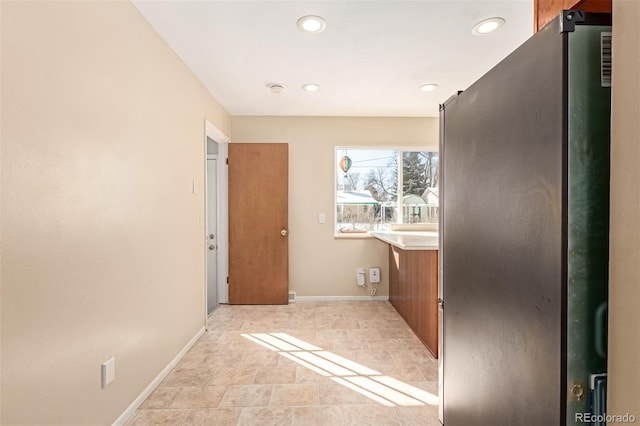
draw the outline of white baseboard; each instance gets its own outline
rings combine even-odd
[[[385,301],[389,300],[389,296],[296,296],[296,302],[315,301]]]
[[[195,335],[181,350],[170,362],[156,377],[117,419],[113,424],[113,426],[120,426],[124,425],[146,399],[164,379],[170,372],[186,354],[189,350],[205,332],[205,327],[203,326]]]

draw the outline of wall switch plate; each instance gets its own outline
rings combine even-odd
[[[112,382],[115,378],[115,358],[111,357],[101,365],[101,378],[102,388],[104,388]]]
[[[380,268],[376,267],[372,267],[374,268],[369,268],[369,281],[372,283],[379,283],[380,281]]]
[[[318,222],[319,224],[323,224],[326,223],[326,214],[324,213],[319,213],[318,216]]]

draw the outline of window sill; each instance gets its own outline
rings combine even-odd
[[[368,233],[370,232],[364,231],[366,232],[340,233],[335,233],[334,235],[334,239],[346,239],[344,240],[353,239],[369,239],[374,238]]]

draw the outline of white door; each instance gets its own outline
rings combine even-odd
[[[206,240],[207,248],[207,313],[211,313],[218,305],[218,281],[217,277],[218,273],[217,268],[218,247],[217,224],[217,160],[213,159],[207,159],[207,228]]]

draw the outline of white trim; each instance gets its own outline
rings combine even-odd
[[[302,296],[296,295],[296,302],[327,301],[388,301],[390,296]]]
[[[195,335],[156,377],[142,392],[121,415],[117,418],[113,424],[113,426],[120,426],[125,424],[133,415],[146,399],[180,361],[197,341],[205,332],[205,327],[201,327]]]
[[[205,131],[206,135],[215,141],[219,143],[230,143],[230,138],[226,135],[214,125],[205,119]]]

